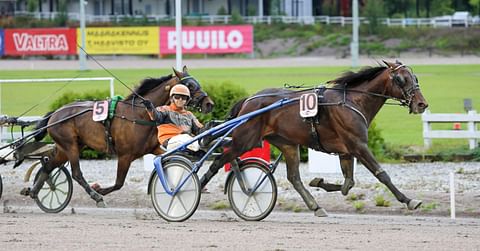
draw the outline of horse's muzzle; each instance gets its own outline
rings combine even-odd
[[[413,103],[410,107],[410,113],[419,114],[423,113],[427,108],[428,106],[429,105],[425,102],[420,102],[416,103]]]
[[[205,114],[206,114],[210,113],[213,109],[214,105],[214,103],[208,96],[204,98],[203,97],[201,108],[201,112]]]

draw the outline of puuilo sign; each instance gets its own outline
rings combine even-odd
[[[253,26],[249,25],[237,25],[233,26],[186,26],[182,27],[182,33],[181,37],[182,41],[182,53],[187,54],[215,54],[238,53],[249,53],[253,52]],[[160,27],[160,54],[175,54],[176,50],[176,43],[177,39],[175,27]]]

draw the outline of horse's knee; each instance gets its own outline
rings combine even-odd
[[[377,179],[382,183],[385,184],[387,184],[391,183],[391,180],[388,174],[383,170],[382,171],[376,174]]]
[[[83,177],[82,173],[78,172],[72,172],[72,178],[76,181],[80,183],[83,179]]]
[[[296,175],[287,175],[287,179],[291,184],[295,186],[296,185],[300,184],[301,182],[300,177]]]

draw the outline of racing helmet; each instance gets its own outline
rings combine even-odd
[[[190,99],[190,93],[189,88],[182,84],[178,84],[174,86],[173,86],[171,90],[170,91],[170,97],[171,97],[176,94],[188,96]]]

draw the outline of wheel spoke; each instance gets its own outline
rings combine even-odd
[[[55,197],[57,200],[57,204],[60,205],[62,204],[62,201],[61,203],[60,198],[57,193],[54,193]]]
[[[242,209],[240,210],[242,213],[246,211],[245,210],[251,197],[252,196],[248,196],[247,199],[244,204]]]
[[[49,207],[50,209],[54,207],[52,205],[53,203],[53,199],[54,195],[53,197],[54,193],[52,191],[52,195],[50,197]]]
[[[173,196],[172,196],[168,206],[166,214],[169,215],[170,211],[172,208],[173,202],[175,197]]]
[[[180,204],[183,208],[185,212],[189,212],[188,211],[185,205],[179,195],[180,195],[180,191],[177,195],[179,196],[176,196],[178,200],[180,203]]]
[[[43,204],[44,201],[52,192],[50,189],[49,191],[45,194],[46,195],[41,198],[39,198],[39,201],[43,202],[42,203],[43,205],[44,203]]]
[[[57,187],[55,191],[57,192],[57,191],[62,194],[64,194],[64,195],[68,193],[68,192],[65,191]]]
[[[54,185],[55,183],[57,188],[59,185],[62,185],[69,182],[68,181],[66,178],[64,181],[57,183],[55,181]]]

